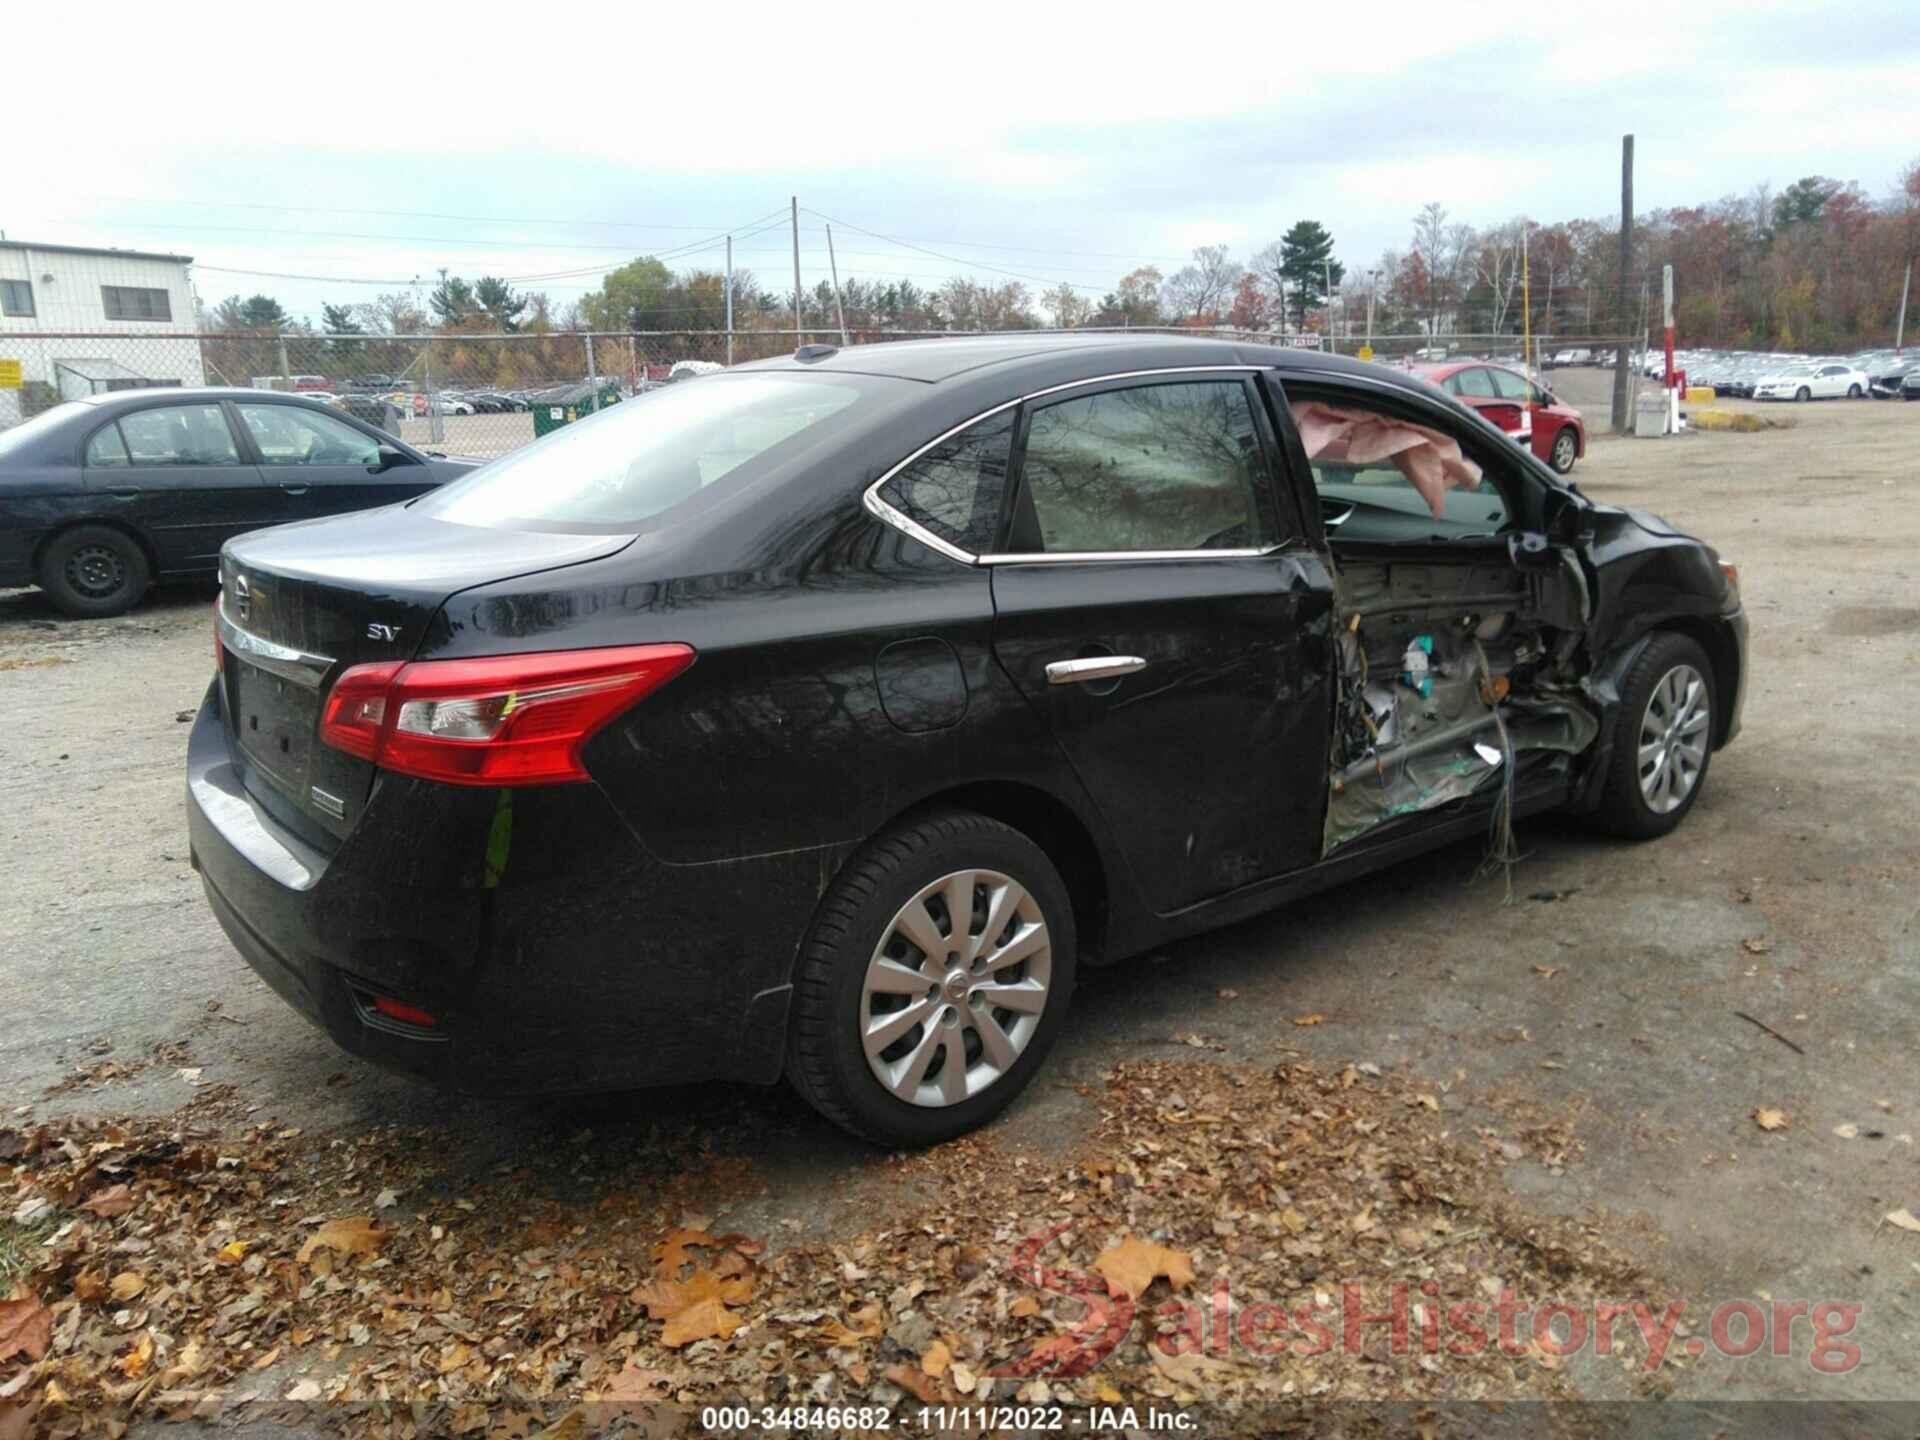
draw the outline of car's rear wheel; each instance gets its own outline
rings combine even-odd
[[[1654,838],[1674,830],[1693,806],[1704,784],[1711,757],[1717,701],[1711,664],[1699,644],[1687,636],[1665,631],[1654,638],[1624,676],[1610,771],[1596,818],[1605,829],[1628,838]]]
[[[937,1143],[974,1129],[996,1115],[1026,1086],[1050,1049],[1069,1003],[1075,971],[1074,917],[1066,886],[1044,851],[1021,832],[972,811],[942,811],[902,824],[875,839],[846,866],[829,891],[799,958],[787,1072],[796,1090],[828,1119],[875,1144],[908,1147]]]
[[[1861,398],[1862,392],[1861,387],[1856,383],[1849,386],[1847,393],[1848,398],[1855,399]]]
[[[97,618],[121,614],[133,607],[145,594],[151,582],[151,570],[142,547],[127,533],[107,525],[77,525],[53,537],[41,555],[38,582],[55,606],[68,616]]]
[[[1550,451],[1549,463],[1555,472],[1564,475],[1572,469],[1578,455],[1578,443],[1574,430],[1570,427],[1563,427],[1556,436]]]
[[[1802,386],[1796,392],[1795,398],[1797,402],[1805,402],[1810,401],[1811,397],[1810,387]]]

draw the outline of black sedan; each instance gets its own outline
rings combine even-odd
[[[1713,752],[1738,731],[1747,635],[1734,568],[1654,516],[1590,502],[1462,405],[1410,377],[1313,353],[1191,338],[1006,336],[802,351],[653,392],[568,428],[409,505],[245,536],[225,547],[216,676],[190,736],[191,852],[213,911],[253,969],[352,1053],[475,1092],[586,1091],[717,1077],[790,1082],[831,1119],[882,1144],[926,1144],[982,1124],[1029,1082],[1064,1021],[1078,966],[1107,964],[1448,843],[1510,847],[1512,819],[1559,807],[1633,838],[1668,833],[1699,799]]]
[[[38,584],[61,611],[74,616],[112,616],[133,607],[156,580],[214,575],[225,540],[262,527],[380,506],[415,497],[476,467],[481,462],[419,452],[369,423],[298,395],[250,389],[174,389],[127,391],[67,402],[0,434],[0,587]]]

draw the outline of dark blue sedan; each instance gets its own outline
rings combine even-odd
[[[297,395],[238,388],[130,390],[64,403],[0,435],[0,587],[38,584],[66,615],[98,617],[121,613],[135,605],[156,580],[214,576],[223,542],[248,530],[402,502],[472,470],[481,461],[421,452],[353,416]]]

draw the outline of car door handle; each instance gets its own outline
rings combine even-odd
[[[1048,684],[1055,685],[1082,683],[1119,677],[1144,670],[1148,662],[1142,657],[1118,655],[1101,655],[1071,660],[1050,662],[1045,668]]]
[[[283,484],[281,488],[286,493],[293,496],[300,496],[307,493],[310,487],[306,485]]]

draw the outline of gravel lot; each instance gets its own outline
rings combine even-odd
[[[1498,882],[1475,882],[1478,845],[1422,859],[1267,917],[1088,978],[1048,1073],[982,1144],[1007,1160],[1066,1156],[1098,1117],[1100,1079],[1121,1060],[1263,1065],[1300,1057],[1323,1069],[1366,1063],[1424,1082],[1460,1140],[1492,1147],[1524,1125],[1564,1127],[1572,1142],[1547,1162],[1528,1154],[1500,1170],[1514,1200],[1538,1213],[1588,1217],[1634,1246],[1702,1314],[1724,1300],[1798,1299],[1859,1304],[1857,1369],[1827,1376],[1794,1357],[1707,1358],[1677,1373],[1674,1394],[1702,1398],[1920,1399],[1920,1236],[1883,1223],[1887,1211],[1920,1204],[1920,1107],[1911,1046],[1920,1001],[1913,714],[1920,704],[1919,406],[1839,402],[1764,410],[1793,428],[1648,441],[1598,438],[1574,476],[1594,497],[1653,509],[1710,540],[1740,566],[1754,640],[1744,736],[1715,758],[1703,799],[1677,835],[1643,847],[1603,842],[1552,820],[1523,826],[1515,904],[1503,907]],[[210,674],[209,588],[169,591],[118,621],[63,621],[33,592],[0,592],[0,781],[7,857],[0,907],[0,1101],[43,1118],[69,1111],[167,1113],[210,1084],[230,1084],[264,1118],[347,1137],[389,1124],[432,1126],[449,1176],[534,1164],[583,1127],[666,1164],[703,1136],[748,1166],[752,1182],[693,1202],[733,1228],[837,1240],[939,1196],[939,1165],[897,1166],[833,1132],[784,1093],[708,1086],[570,1105],[476,1105],[382,1075],[343,1056],[257,982],[225,944],[188,865],[181,795],[186,725]],[[1604,423],[1604,372],[1556,374],[1567,396]],[[1584,1392],[1612,1394],[1606,1374],[1575,1371]],[[1756,1108],[1784,1111],[1784,1129],[1761,1131]],[[588,1225],[601,1198],[588,1189],[578,1207]]]

